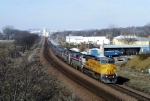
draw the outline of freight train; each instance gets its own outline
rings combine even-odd
[[[63,61],[69,64],[76,69],[97,79],[105,83],[116,83],[117,81],[117,76],[118,78],[116,71],[116,67],[114,58],[110,57],[98,57],[93,55],[89,55],[83,54],[82,53],[73,51],[61,46],[61,45],[50,39],[49,40],[48,39],[49,43],[49,44],[54,54],[58,57]]]

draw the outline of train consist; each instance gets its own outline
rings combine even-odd
[[[74,52],[76,51],[69,50],[64,47],[63,47],[59,44],[50,39],[49,40],[49,44],[54,54],[62,60],[69,64],[73,67],[80,71],[85,73],[105,83],[116,83],[117,80],[116,67],[114,58],[108,57],[95,57],[97,56],[83,54],[79,52]]]

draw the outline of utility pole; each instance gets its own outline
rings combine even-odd
[[[76,41],[77,49],[78,47],[77,36],[76,38]]]
[[[88,55],[89,53],[89,38],[88,40]]]
[[[69,49],[70,47],[70,33],[69,35]]]
[[[96,32],[94,32],[94,45],[95,43],[95,38]]]

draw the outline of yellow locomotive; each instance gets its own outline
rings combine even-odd
[[[108,83],[116,83],[117,79],[116,69],[115,60],[114,58],[106,57],[96,57],[88,55],[87,55],[83,58],[85,58],[85,62],[83,66],[83,71],[98,79],[99,79],[103,82]]]
[[[110,57],[98,57],[91,55],[87,55],[77,52],[72,51],[60,46],[60,45],[52,40],[50,40],[50,45],[55,55],[62,59],[64,61],[65,61],[77,69],[89,75],[90,75],[95,78],[100,80],[101,81],[105,83],[116,83],[117,81],[116,67],[115,63],[115,59]]]

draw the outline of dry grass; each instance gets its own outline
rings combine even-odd
[[[126,85],[130,87],[146,93],[150,94],[150,81],[149,77],[150,79],[150,74],[149,74],[145,72],[144,71],[149,68],[150,70],[150,53],[146,53],[148,54],[140,54],[136,56],[129,61],[120,65],[120,68],[118,65],[118,75],[125,78],[129,79],[129,81],[128,82],[124,82],[124,85]]]
[[[143,70],[149,68],[150,68],[150,53],[146,53],[148,54],[140,54],[136,56],[125,64],[126,67],[132,67],[138,70]]]
[[[150,79],[150,74],[146,73],[141,72],[143,71],[138,71],[132,68],[124,67],[126,68],[119,68],[117,74],[118,72],[118,75],[124,78],[129,79],[129,81],[128,82],[124,82],[123,85],[126,85],[137,90],[150,94],[150,82],[149,84],[150,80],[149,77]]]

